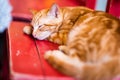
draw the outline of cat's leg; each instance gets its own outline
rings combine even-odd
[[[59,50],[66,54],[68,54],[69,49],[68,48],[66,45],[60,45],[58,48]]]
[[[49,51],[45,53],[45,56],[44,56],[47,61],[55,68],[61,72],[68,75],[76,77],[81,77],[79,75],[81,74],[83,66],[84,66],[83,62],[81,62],[77,56],[72,57],[74,56],[69,56],[58,50],[52,50],[54,51]]]
[[[76,53],[78,52],[74,49],[69,49],[69,47],[65,45],[61,45],[58,47],[60,51],[61,51],[65,54],[73,57],[74,56],[78,56]]]

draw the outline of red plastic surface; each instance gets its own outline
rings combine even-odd
[[[12,80],[22,80],[26,79],[33,80],[42,79],[42,80],[46,79],[51,80],[74,80],[73,78],[66,76],[62,74],[49,65],[45,59],[44,58],[44,54],[47,50],[51,50],[59,48],[58,47],[58,45],[50,42],[48,41],[42,41],[36,40],[29,36],[24,34],[22,30],[25,25],[29,25],[27,23],[21,22],[12,22],[11,25],[8,30],[8,36],[9,42],[8,40],[9,44],[8,45],[10,57],[9,55],[10,60],[9,58],[10,70],[10,75]]]
[[[33,75],[29,77],[36,76],[38,76],[44,78],[42,70],[40,61],[38,55],[37,50],[36,52],[36,47],[34,43],[34,40],[31,38],[25,35],[22,30],[25,25],[27,25],[26,23],[16,22],[12,22],[10,27],[9,27],[8,31],[9,47],[8,45],[9,49],[10,59],[9,65],[10,63],[10,74],[14,77],[12,78],[16,77],[14,78],[21,77],[28,77],[24,75]]]

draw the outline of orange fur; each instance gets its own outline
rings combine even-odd
[[[59,49],[60,50],[55,50],[46,52],[45,55],[45,59],[55,68],[64,74],[72,76],[78,79],[87,80],[112,80],[114,76],[119,76],[120,74],[120,20],[107,13],[98,11],[94,11],[90,9],[83,7],[69,7],[59,8],[59,6],[55,4],[49,9],[44,9],[39,12],[34,16],[32,21],[33,31],[32,33],[34,37],[41,40],[46,39],[55,43],[56,43],[60,44]]]

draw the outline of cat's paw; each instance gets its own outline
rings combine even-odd
[[[68,55],[69,55],[69,50],[67,46],[65,45],[60,45],[58,48],[58,49]]]
[[[63,45],[61,45],[57,48],[59,48],[59,50],[64,51],[62,50],[66,50],[67,46]]]
[[[53,57],[56,56],[60,55],[62,52],[58,50],[55,50],[51,51],[47,51],[44,56],[45,59],[48,59]]]
[[[31,35],[32,33],[32,27],[30,26],[26,26],[23,28],[23,32],[28,35]]]
[[[47,51],[44,56],[45,59],[55,68],[61,72],[65,74],[70,75],[76,77],[80,76],[80,72],[82,71],[84,65],[83,62],[82,63],[76,55],[76,57],[72,57],[63,53],[63,52],[58,50],[54,50],[52,51]]]

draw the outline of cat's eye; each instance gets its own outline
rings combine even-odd
[[[37,28],[39,28],[43,25],[39,25],[39,27]]]
[[[55,26],[52,24],[43,24],[46,26]]]
[[[41,25],[38,27],[39,31],[45,31],[47,29],[45,25]]]
[[[39,31],[48,31],[55,28],[53,25],[45,24],[43,25],[41,25],[38,27]]]
[[[40,30],[41,30],[43,25],[39,25],[38,28]]]

